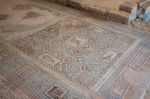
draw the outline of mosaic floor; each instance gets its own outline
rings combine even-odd
[[[96,21],[85,14],[75,10],[56,5],[52,3],[46,4],[43,0],[41,3],[28,0],[26,1],[13,0],[4,3],[5,6],[0,7],[0,79],[0,98],[3,99],[71,99],[150,99],[150,93],[149,91],[150,81],[149,77],[150,73],[150,34],[133,28],[128,27],[125,29],[121,29],[125,26],[114,23],[105,22],[98,20]]]

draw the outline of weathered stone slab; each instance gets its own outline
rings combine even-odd
[[[120,10],[116,11],[118,10],[108,10],[108,17],[113,18],[111,19],[119,22],[126,23],[128,24],[132,22],[134,20],[131,18],[131,14],[128,13],[123,11],[118,11]]]
[[[130,13],[136,13],[137,9],[137,4],[136,3],[127,2],[123,3],[121,6],[120,4],[119,10],[120,10]]]
[[[122,11],[124,11],[131,14],[132,20],[136,19],[137,13],[137,4],[136,3],[127,2],[123,3],[122,5],[120,5],[119,9]]]

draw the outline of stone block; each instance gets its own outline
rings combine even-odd
[[[150,22],[150,12],[146,14],[145,13],[143,21],[146,22]]]
[[[135,3],[128,2],[121,4],[119,8],[119,10],[120,10],[130,13],[136,13],[137,11],[137,4]]]
[[[132,19],[131,14],[123,11],[115,10],[108,10],[108,17],[109,17],[114,20],[122,23],[130,24],[133,20],[133,17]]]
[[[143,4],[142,7],[144,10],[144,17],[143,21],[146,22],[150,22],[150,2],[147,2]]]
[[[149,13],[150,13],[150,4],[145,10],[145,15]]]
[[[120,5],[119,10],[124,11],[131,14],[131,17],[133,20],[136,19],[137,13],[137,4],[136,3],[126,2],[127,3],[122,3],[124,4]]]

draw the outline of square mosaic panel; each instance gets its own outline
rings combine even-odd
[[[68,91],[59,85],[57,84],[53,85],[46,93],[47,95],[55,99],[61,99],[64,95],[65,97],[65,95],[67,92]]]
[[[102,57],[104,59],[109,60],[107,61],[112,61],[117,55],[117,53],[113,51],[108,51],[104,53]]]
[[[11,44],[18,49],[25,53],[32,58],[36,60],[41,62],[50,69],[58,73],[81,87],[87,88],[91,88],[95,86],[101,79],[113,66],[114,69],[113,65],[122,55],[135,41],[135,39],[131,37],[121,34],[116,33],[99,27],[97,27],[89,23],[81,21],[76,19],[71,18],[67,18],[55,24],[33,34],[22,38],[11,41]]]
[[[59,61],[59,60],[47,53],[46,53],[42,55],[41,54],[40,58],[43,62],[48,63],[48,64],[53,66],[54,65],[60,62]]]
[[[75,36],[73,36],[73,37],[67,40],[66,42],[66,46],[70,47],[68,46],[73,47],[79,47],[83,45],[85,42],[86,44],[86,40],[84,40]]]
[[[25,79],[35,73],[37,71],[35,69],[28,65],[26,65],[16,71],[16,74],[23,78],[24,79]]]

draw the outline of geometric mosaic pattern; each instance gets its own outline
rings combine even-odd
[[[32,58],[42,63],[50,69],[54,71],[80,86],[81,87],[87,88],[91,88],[95,86],[110,69],[113,68],[113,65],[132,44],[134,43],[135,39],[131,37],[116,33],[112,31],[106,30],[102,28],[98,28],[88,23],[72,18],[66,18],[66,19],[51,26],[46,27],[46,28],[34,33],[31,35],[11,41],[11,44],[21,51],[23,52]]]
[[[24,93],[20,90],[21,89],[17,87],[11,83],[1,75],[0,76],[0,98],[3,99],[32,99],[29,97]]]
[[[26,99],[32,98],[33,99],[53,99],[51,98],[58,99],[88,99],[88,98],[82,95],[68,86],[63,83],[52,75],[44,71],[35,64],[34,64],[28,60],[25,59],[19,55],[15,52],[10,51],[7,47],[0,42],[0,53],[2,53],[5,49],[5,55],[3,54],[5,57],[7,53],[9,53],[9,57],[3,61],[0,61],[0,75],[1,75],[6,78],[7,78],[8,82],[11,83],[16,84],[17,88],[15,89],[14,89],[16,93],[13,94],[10,88],[5,88],[6,87],[2,85],[2,86],[0,89],[0,96],[3,99],[9,98],[10,99],[16,98],[20,98],[22,97]],[[26,96],[18,90],[21,90],[28,95]],[[24,96],[15,96],[15,94],[19,94],[18,92]],[[3,79],[0,79],[0,85],[1,87],[1,80]],[[8,84],[7,82],[7,86],[8,87],[9,87]],[[2,82],[2,83],[6,83],[6,82]],[[19,88],[21,88],[20,89],[16,89]],[[29,97],[27,98],[25,97]],[[37,69],[34,69],[35,68]]]
[[[146,40],[142,40],[130,54],[130,55],[125,58],[124,59],[121,63],[120,61],[119,67],[113,75],[109,78],[111,80],[107,80],[105,83],[98,92],[99,94],[104,96],[105,97],[109,99],[113,98],[116,99],[127,99],[133,97],[134,99],[139,98],[140,94],[142,94],[138,92],[140,92],[141,89],[136,88],[134,91],[133,87],[134,85],[139,86],[145,90],[146,88],[148,89],[147,90],[143,99],[145,99],[149,98],[149,87],[147,88],[147,84],[149,85],[150,81],[150,79],[146,79],[143,77],[148,77],[148,76],[150,73],[143,73],[144,71],[147,72],[149,72],[145,70],[145,69],[149,70],[150,62],[150,39],[144,39]],[[122,69],[126,67],[128,67],[127,69],[123,70]],[[116,78],[117,74],[119,74],[119,77]],[[120,74],[118,73],[122,71],[122,73]],[[138,95],[137,93],[139,93],[139,96]],[[138,77],[135,76],[138,75]],[[129,72],[130,71],[132,72]],[[129,73],[126,73],[127,72]]]
[[[59,60],[46,53],[46,54],[41,55],[39,58],[44,62],[48,64],[53,66],[54,65],[58,63],[59,61]]]
[[[0,15],[0,99],[66,99],[149,99],[150,95],[149,84],[150,86],[150,38],[147,37],[150,35],[133,28],[124,25],[118,24],[111,22],[106,22],[99,20],[95,22],[97,19],[90,18],[90,16],[85,13],[75,10],[56,5],[44,0],[31,0],[23,2],[15,0],[10,1],[8,0],[4,0],[10,2],[0,3],[1,8],[0,12],[6,11]],[[86,20],[91,21],[100,25],[104,25],[104,28],[92,24],[81,20]],[[78,19],[71,17],[70,13],[78,17]],[[57,11],[58,10],[64,11],[62,13]]]
[[[5,51],[4,51],[0,53],[0,61],[2,61],[6,60],[9,56]]]
[[[16,75],[17,74],[21,77],[25,79],[30,76],[34,73],[36,72],[36,70],[30,66],[26,65],[16,71]]]
[[[67,92],[68,91],[59,85],[56,84],[54,85],[48,90],[46,94],[49,95],[49,96],[54,98],[55,99],[61,99]]]

